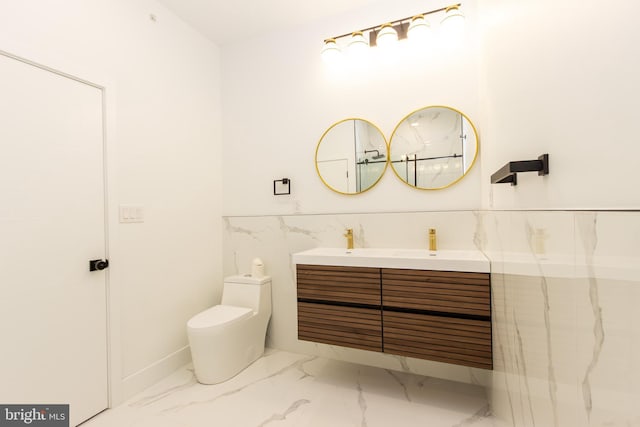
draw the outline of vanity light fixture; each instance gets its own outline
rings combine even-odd
[[[423,15],[415,15],[411,20],[408,30],[408,38],[411,40],[421,40],[426,39],[429,35],[431,31],[430,25]]]
[[[459,25],[464,22],[464,16],[458,7],[461,5],[452,5],[445,8],[445,16],[441,22],[441,24],[446,25]]]
[[[351,40],[349,41],[348,48],[350,52],[357,53],[362,51],[366,49],[369,45],[362,32],[361,31],[357,31],[352,33]]]
[[[338,44],[338,40],[350,37],[348,44],[349,50],[361,50],[364,46],[376,47],[374,46],[386,47],[393,44],[398,40],[402,40],[408,38],[417,40],[427,38],[431,28],[425,17],[432,14],[443,12],[447,15],[442,19],[441,25],[446,25],[458,23],[465,20],[460,8],[462,3],[458,3],[449,6],[433,10],[412,16],[388,22],[356,31],[330,38],[324,40],[324,44],[321,52],[323,59],[330,59],[336,56],[341,50]],[[369,39],[368,44],[366,38],[367,34]]]
[[[381,26],[380,30],[376,33],[375,39],[376,45],[382,48],[386,48],[393,45],[397,42],[399,37],[398,33],[391,23],[386,23]]]
[[[335,57],[340,55],[340,50],[337,44],[335,39],[331,38],[325,40],[323,48],[321,52],[321,57],[322,55],[323,60],[330,61]]]

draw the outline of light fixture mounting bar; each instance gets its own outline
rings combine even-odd
[[[459,7],[463,4],[461,2],[456,4],[452,4],[448,6],[422,13],[419,13],[411,16],[396,20],[387,22],[384,24],[388,23],[395,27],[398,25],[410,20],[415,16],[420,15],[424,15],[424,16],[436,13],[445,11],[450,8],[455,7]],[[377,25],[359,30],[356,30],[363,33],[374,30],[379,29],[383,24]],[[325,38],[325,42],[328,40],[335,40],[346,37],[351,36],[353,32],[348,33],[326,39]]]

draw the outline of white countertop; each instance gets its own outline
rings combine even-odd
[[[445,250],[431,251],[424,249],[363,248],[350,249],[321,247],[293,254],[292,259],[295,264],[325,265],[388,268],[477,272],[490,273],[490,262],[480,251],[468,250]]]

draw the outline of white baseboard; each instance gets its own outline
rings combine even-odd
[[[122,382],[123,388],[123,401],[125,401],[166,377],[181,367],[191,362],[190,346],[186,346],[177,351],[144,368],[139,371],[124,378]]]

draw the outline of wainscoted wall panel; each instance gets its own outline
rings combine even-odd
[[[640,309],[640,212],[514,211],[453,211],[448,212],[240,217],[226,217],[224,235],[224,271],[226,275],[248,270],[253,256],[264,258],[268,274],[273,276],[273,315],[268,334],[268,344],[276,348],[488,386],[493,413],[510,426],[640,426]],[[428,227],[437,227],[439,249],[480,249],[489,257],[492,266],[493,372],[296,340],[296,291],[290,254],[319,246],[342,247],[345,243],[344,228],[354,228],[356,247],[385,247],[426,248]]]

